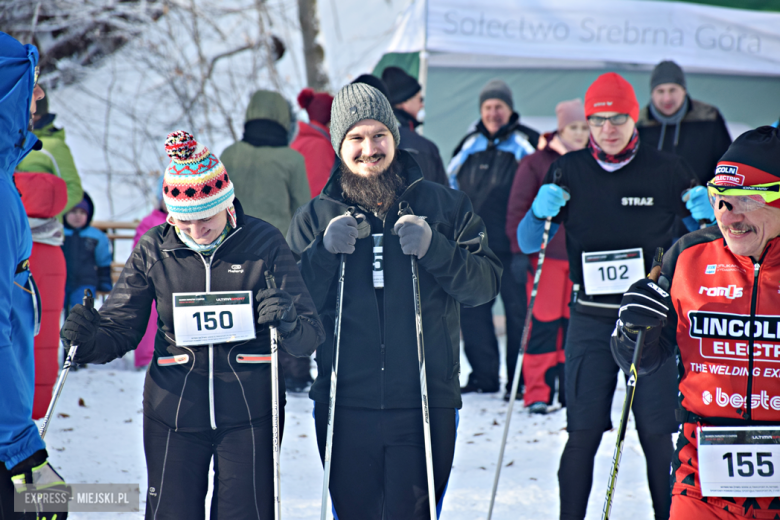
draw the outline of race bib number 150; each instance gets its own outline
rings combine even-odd
[[[249,340],[255,338],[255,324],[253,316],[252,295],[250,291],[233,292],[187,293],[173,293],[174,326],[177,346],[204,345]]]

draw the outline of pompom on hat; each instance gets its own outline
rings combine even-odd
[[[612,72],[601,75],[591,84],[585,95],[585,117],[601,112],[614,112],[628,114],[635,123],[639,118],[639,105],[632,85],[617,73]]]
[[[307,87],[300,92],[297,98],[299,106],[307,111],[310,121],[315,121],[325,126],[330,122],[331,114],[331,109],[333,101],[333,96],[325,92],[316,92],[312,89]]]
[[[196,220],[208,218],[232,207],[234,198],[234,187],[222,163],[203,145],[198,143],[192,135],[185,131],[179,130],[168,134],[165,143],[165,149],[171,160],[165,171],[162,190],[169,216],[179,220]]]

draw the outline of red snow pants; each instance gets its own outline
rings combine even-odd
[[[40,293],[42,307],[40,332],[34,341],[35,367],[35,389],[32,418],[37,419],[42,418],[46,413],[57,377],[59,368],[58,356],[60,343],[59,334],[60,317],[65,297],[65,286],[67,274],[64,256],[61,247],[34,242],[30,259],[30,270],[35,280]]]
[[[569,279],[569,266],[566,260],[546,258],[543,267],[532,315],[530,335],[523,362],[523,374],[525,385],[524,403],[526,407],[536,402],[552,403],[555,390],[555,380],[559,380],[559,402],[565,404],[564,364],[565,360],[564,347],[566,331],[570,314],[568,306],[573,285]],[[530,257],[534,271],[538,262],[538,256]],[[533,274],[529,273],[528,287],[533,287]],[[529,289],[528,296],[530,302],[531,291]]]

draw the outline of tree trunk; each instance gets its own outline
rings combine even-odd
[[[324,51],[321,45],[316,40],[319,30],[319,22],[317,13],[316,0],[298,0],[298,5],[299,19],[303,40],[303,47],[306,69],[307,85],[314,90],[322,91],[329,90],[329,80],[324,71]]]

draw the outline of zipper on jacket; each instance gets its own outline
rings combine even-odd
[[[206,292],[211,292],[211,269],[212,261],[218,250],[239,231],[243,228],[238,226],[233,233],[229,234],[219,246],[217,246],[210,256],[207,263],[203,255],[187,247],[177,247],[170,249],[164,249],[161,251],[168,252],[179,250],[185,250],[190,251],[198,255],[201,259],[204,265],[206,282]],[[213,353],[214,345],[209,343],[209,408],[210,424],[213,430],[217,428],[215,416],[214,393],[214,372]],[[193,369],[195,362],[195,356],[193,351]],[[178,408],[176,418],[178,419]],[[182,388],[182,396],[184,389]]]
[[[752,420],[752,395],[753,379],[754,357],[755,317],[756,313],[758,286],[758,278],[761,265],[760,263],[764,255],[758,262],[754,264],[754,277],[751,301],[749,327],[750,327],[748,349],[749,357],[748,376],[748,380],[746,396],[746,409],[745,420]]]

